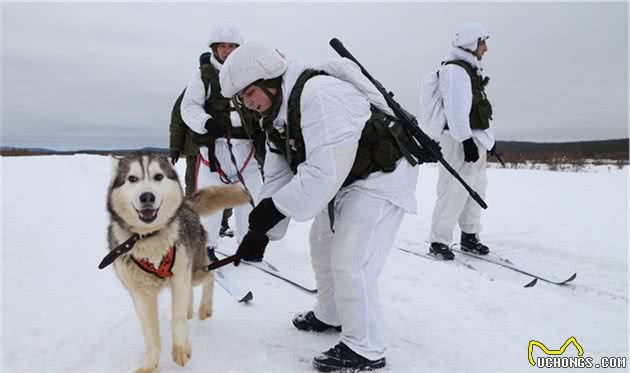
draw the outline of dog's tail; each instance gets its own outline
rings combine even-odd
[[[235,186],[216,186],[199,190],[189,197],[187,197],[186,203],[188,203],[194,211],[198,213],[200,216],[209,215],[217,211],[250,202],[250,195],[242,188]]]

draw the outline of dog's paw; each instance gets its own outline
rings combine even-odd
[[[189,309],[187,313],[187,319],[190,320],[192,319],[194,315],[193,316],[193,312],[192,309]]]
[[[208,306],[204,304],[201,304],[199,310],[199,318],[200,320],[204,320],[211,317],[213,312],[212,307],[212,305]]]
[[[190,360],[191,356],[191,346],[189,342],[186,342],[185,345],[173,345],[172,356],[174,362],[178,365],[182,367]]]
[[[134,373],[157,373],[158,371],[158,369],[156,368],[149,368],[143,367],[134,371]]]

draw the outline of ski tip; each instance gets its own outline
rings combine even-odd
[[[253,295],[251,291],[249,291],[240,301],[239,299],[239,303],[246,303],[250,302],[253,298]]]
[[[577,273],[574,273],[573,275],[568,278],[568,279],[563,282],[563,284],[565,284],[572,281],[577,277]]]
[[[525,288],[529,288],[535,286],[537,283],[538,279],[536,278],[533,279],[533,280],[525,285],[524,286]]]

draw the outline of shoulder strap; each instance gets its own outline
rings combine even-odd
[[[209,52],[205,52],[200,56],[199,60],[200,64],[201,78],[204,84],[205,94],[207,97],[208,87],[211,86],[211,92],[220,93],[219,79],[219,75],[217,70],[212,64],[210,60],[212,54]]]
[[[442,65],[448,65],[453,64],[459,66],[465,70],[469,76],[472,82],[476,80],[474,79],[478,79],[476,72],[477,69],[467,62],[463,60],[450,60],[452,61],[447,61],[442,63]]]
[[[212,54],[211,52],[205,52],[201,54],[199,58],[199,65],[209,64],[211,63],[210,61]]]
[[[329,75],[325,72],[320,70],[307,69],[299,76],[290,94],[288,101],[288,120],[295,123],[288,123],[291,125],[296,123],[299,125],[301,120],[300,105],[300,101],[302,92],[307,81],[312,78],[321,75]]]

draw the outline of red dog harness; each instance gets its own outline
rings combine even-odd
[[[155,275],[159,278],[164,279],[172,276],[171,270],[174,264],[176,251],[175,248],[175,244],[169,248],[168,253],[163,257],[157,269],[155,267],[153,263],[146,258],[136,259],[132,254],[131,256],[132,260],[143,270],[148,273]]]

